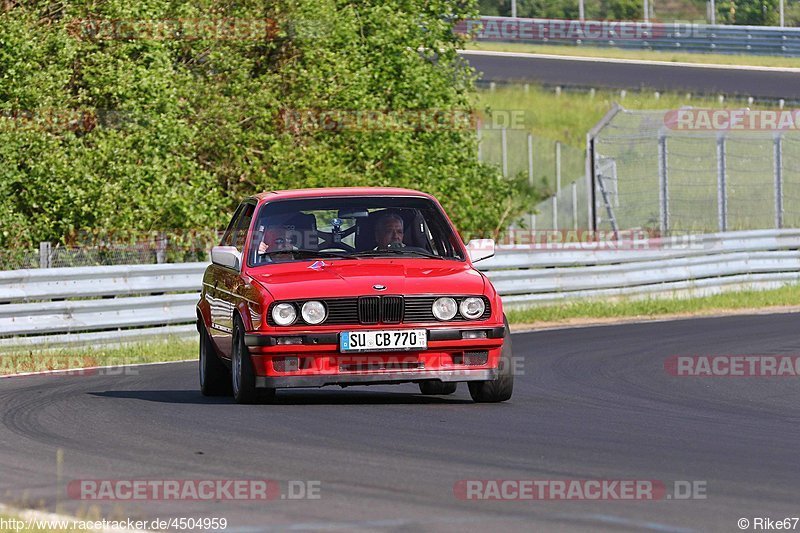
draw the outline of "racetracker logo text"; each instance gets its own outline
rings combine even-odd
[[[740,355],[680,356],[676,355],[668,358],[664,361],[664,369],[669,375],[679,377],[797,377],[800,373],[800,356],[792,355]]]
[[[281,481],[262,479],[251,480],[247,479],[229,480],[222,479],[202,480],[191,479],[177,480],[163,480],[129,479],[127,480],[72,480],[67,487],[68,498],[77,500],[104,501],[120,500],[196,501],[235,500],[320,499],[321,481],[290,480],[286,482],[286,490],[282,490]]]
[[[666,482],[659,480],[625,480],[601,479],[589,480],[563,479],[557,480],[535,479],[507,480],[459,480],[453,485],[454,496],[461,500],[505,500],[509,501],[528,500],[636,500],[706,499],[706,481],[674,481],[670,488]]]
[[[696,109],[687,108],[668,111],[664,117],[664,123],[669,129],[677,131],[795,131],[800,129],[800,109],[788,110],[761,110],[739,109],[730,110],[720,109]]]

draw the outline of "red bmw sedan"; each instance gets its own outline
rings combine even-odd
[[[200,336],[199,371],[201,392],[206,395],[232,394],[239,404],[271,399],[282,388],[418,383],[422,394],[441,395],[455,393],[458,382],[466,382],[475,402],[501,402],[511,398],[513,387],[511,341],[500,298],[489,280],[472,265],[495,254],[493,240],[474,240],[465,246],[439,203],[432,196],[413,190],[390,188],[332,188],[266,192],[247,199],[237,208],[219,245],[211,249],[212,263],[204,274],[201,298],[197,306],[197,326]]]

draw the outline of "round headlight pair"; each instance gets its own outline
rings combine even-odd
[[[315,325],[324,321],[326,317],[326,310],[324,304],[318,301],[306,301],[301,308],[301,315],[306,324]],[[297,311],[295,305],[290,303],[279,303],[272,308],[272,317],[275,323],[280,326],[288,326],[294,323],[297,318]]]
[[[458,310],[464,318],[471,319],[476,319],[483,315],[485,308],[485,302],[480,298],[473,297],[465,298],[459,305],[454,298],[448,297],[442,297],[435,300],[432,307],[432,311],[435,317],[439,320],[444,321],[453,319]]]

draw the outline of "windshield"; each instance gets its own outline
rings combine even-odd
[[[248,260],[250,267],[280,262],[314,259],[347,259],[356,260],[372,257],[387,257],[430,258],[444,260],[463,260],[459,239],[436,204],[429,199],[416,197],[334,197],[282,200],[264,204],[259,211],[254,227]]]

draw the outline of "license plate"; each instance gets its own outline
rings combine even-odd
[[[418,330],[398,330],[342,332],[340,336],[340,352],[373,351],[414,350],[426,349],[427,345],[427,332],[423,329]]]

